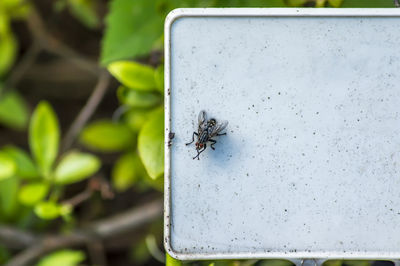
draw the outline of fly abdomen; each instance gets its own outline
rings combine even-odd
[[[208,139],[208,130],[204,130],[199,137],[199,143],[206,143]]]

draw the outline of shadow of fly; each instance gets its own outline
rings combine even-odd
[[[197,154],[193,159],[199,158],[199,156],[207,147],[207,142],[211,142],[210,147],[215,151],[214,145],[218,142],[212,138],[216,136],[226,135],[226,133],[219,133],[227,127],[229,121],[222,121],[221,123],[217,123],[216,119],[212,118],[208,120],[207,119],[206,111],[201,110],[198,116],[198,128],[197,132],[193,132],[192,141],[185,145],[189,145],[194,142],[196,135],[197,140],[195,143]]]

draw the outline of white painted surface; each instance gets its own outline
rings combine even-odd
[[[170,174],[170,245],[175,254],[189,254],[194,258],[241,254],[255,254],[259,257],[335,257],[392,257],[400,254],[400,55],[397,50],[400,45],[399,18],[352,17],[180,17],[171,25],[170,78],[170,100],[171,131],[176,133],[171,149]],[[200,155],[200,160],[191,160],[196,153],[194,146],[185,146],[196,129],[198,112],[203,109],[218,120],[228,120],[227,136],[218,137],[215,152],[209,148]]]

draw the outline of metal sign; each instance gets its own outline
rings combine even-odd
[[[165,22],[166,83],[165,102],[165,248],[172,256],[181,259],[271,258],[302,259],[354,258],[361,259],[400,259],[400,55],[397,50],[400,45],[400,10],[394,9],[178,9],[169,14]],[[193,161],[198,153],[194,145],[184,145],[192,140],[192,134],[199,131],[198,113],[202,110],[206,111],[207,121],[212,117],[219,122],[227,119],[226,136],[213,136],[215,151],[209,146]],[[200,122],[202,131],[207,125]]]

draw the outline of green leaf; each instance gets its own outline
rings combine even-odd
[[[143,108],[147,108],[152,107],[162,102],[162,100],[159,94],[151,92],[144,92],[130,89],[126,87],[122,86],[120,86],[117,91],[117,95],[120,101],[123,105],[126,105],[132,107]]]
[[[148,173],[151,178],[155,179],[161,176],[164,170],[164,119],[163,110],[159,109],[158,111],[154,112],[152,116],[149,121],[145,123],[139,134],[138,141],[138,148],[141,159]]]
[[[5,15],[4,10],[3,12],[0,16],[0,36],[5,35],[3,34],[8,34],[10,32],[9,17]]]
[[[18,44],[14,36],[9,32],[10,33],[0,34],[0,77],[4,76],[9,71],[11,67],[14,63],[17,55],[18,48]]]
[[[105,120],[95,122],[87,126],[82,132],[80,136],[80,140],[82,144],[91,149],[94,150],[106,152],[111,152],[124,150],[132,147],[134,143],[135,138],[133,132],[126,125]]]
[[[154,179],[150,178],[147,174],[141,178],[142,183],[141,181],[140,183],[143,190],[143,191],[147,191],[148,188],[151,188],[161,192],[163,192],[164,188],[164,180],[163,176],[158,177],[160,178]]]
[[[96,0],[68,0],[69,7],[71,14],[87,27],[92,29],[97,27],[100,25],[100,21],[96,11],[97,5],[97,4]]]
[[[17,177],[12,177],[6,179],[0,180],[0,218],[11,219],[9,218],[13,217],[18,209],[18,205],[17,194],[19,188],[19,184],[20,182]]]
[[[73,206],[69,204],[64,204],[60,206],[60,214],[63,215],[69,215],[71,214],[73,210]]]
[[[85,253],[81,251],[75,250],[66,249],[62,250],[59,250],[48,255],[47,255],[41,259],[37,265],[38,266],[76,266],[81,265],[81,264],[86,258]]]
[[[14,161],[11,156],[4,152],[0,152],[0,180],[12,177],[16,173],[17,169],[16,165]]]
[[[131,252],[130,257],[132,262],[133,262],[137,265],[145,265],[145,262],[149,260],[151,258],[151,254],[150,254],[146,243],[144,239],[143,240],[137,241],[134,244],[133,249]]]
[[[6,263],[12,256],[11,252],[4,246],[5,245],[0,244],[0,265],[5,265]]]
[[[360,0],[316,0],[312,1],[304,0],[286,0],[286,3],[290,6],[303,6],[307,3],[312,2],[314,2],[316,7],[321,7],[325,6],[325,2],[328,2],[330,6],[335,7],[346,7],[346,8],[350,7],[354,8],[355,7],[364,7],[362,8],[370,7],[368,8],[375,7],[377,8],[382,7],[394,7],[393,1],[391,0],[370,0],[366,1]]]
[[[324,266],[342,266],[344,261],[342,260],[328,260],[324,262],[323,265]]]
[[[49,185],[46,183],[41,182],[37,182],[35,183],[31,183],[24,186],[19,190],[18,197],[20,203],[27,206],[32,206],[41,201],[45,198],[47,194],[49,189]]]
[[[10,92],[0,96],[0,123],[4,124],[4,125],[18,130],[25,129],[28,121],[29,115],[28,109],[24,100],[18,93],[14,92]]]
[[[146,109],[133,109],[129,111],[124,115],[124,120],[129,127],[135,132],[139,131],[151,115],[151,111],[150,111]]]
[[[366,1],[362,0],[344,0],[342,6],[340,7],[347,8],[354,8],[358,7],[367,8],[374,8],[372,7],[381,8],[390,8],[394,7],[394,3],[393,0],[370,0]]]
[[[142,175],[146,175],[144,168],[137,154],[132,152],[133,153],[127,153],[120,157],[115,164],[112,171],[112,183],[114,188],[118,191],[122,192],[131,187]]]
[[[118,61],[108,65],[108,69],[111,74],[124,85],[129,88],[139,90],[143,90],[147,91],[156,89],[156,84],[154,76],[155,71],[152,67],[135,62],[131,61]]]
[[[61,161],[56,168],[54,176],[54,182],[57,184],[61,184],[63,185],[78,182],[82,180],[91,176],[99,170],[101,163],[99,159],[95,156],[90,154],[77,152],[71,152],[64,157],[63,157]]]
[[[49,103],[42,101],[38,105],[32,116],[30,124],[29,133],[29,143],[31,151],[36,162],[41,172],[44,176],[48,176],[51,170],[51,168],[57,156],[60,134],[59,130],[59,126],[57,118],[52,108]]]
[[[271,259],[269,260],[264,260],[260,262],[260,266],[293,266],[295,265],[291,262],[287,260],[283,260]]]
[[[172,257],[167,253],[166,254],[166,266],[181,266],[182,264],[182,262],[178,260],[177,260]]]
[[[32,160],[28,154],[23,150],[17,147],[13,146],[7,146],[2,150],[6,153],[13,159],[16,164],[17,168],[16,173],[17,176],[26,179],[33,179],[39,177],[39,174]]]
[[[164,18],[168,11],[174,7],[169,7],[170,3],[165,1],[133,0],[113,0],[111,3],[110,11],[106,19],[106,29],[102,44],[101,59],[101,64],[106,65],[113,61],[124,59],[132,59],[138,56],[147,54],[151,49],[154,43],[162,34],[163,30]]]
[[[250,1],[246,0],[216,0],[214,6],[219,7],[284,7],[286,6],[284,2],[284,0],[254,0]]]
[[[286,4],[291,7],[300,7],[304,6],[305,3],[310,2],[309,0],[285,0]]]
[[[46,202],[41,202],[36,205],[34,209],[35,214],[42,219],[47,220],[51,220],[56,218],[60,216],[61,212],[60,211],[60,207],[62,207],[55,202],[51,201],[44,201]]]
[[[315,0],[315,7],[320,8],[325,7],[327,2],[327,0]]]
[[[348,266],[370,266],[371,264],[371,262],[366,260],[345,260],[344,262],[343,260],[343,265]]]
[[[155,71],[155,80],[157,88],[161,93],[164,93],[164,65],[160,65]]]
[[[23,0],[2,0],[2,3],[0,8],[4,8],[5,14],[11,18],[14,19],[23,19],[27,17],[29,13],[31,8],[30,4]]]
[[[328,0],[328,1],[330,5],[331,6],[337,8],[341,6],[344,0]]]

